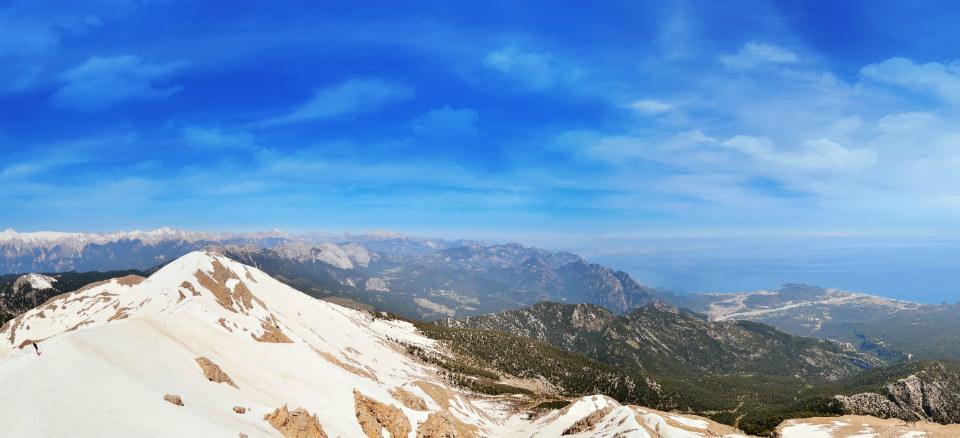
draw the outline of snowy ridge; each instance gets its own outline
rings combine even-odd
[[[434,368],[410,358],[397,341],[427,349],[441,348],[406,322],[374,318],[369,314],[313,299],[252,268],[210,252],[193,252],[172,262],[147,278],[132,276],[102,282],[53,299],[9,322],[0,331],[0,380],[9,396],[0,401],[0,429],[8,436],[27,437],[180,436],[283,436],[284,406],[311,414],[327,436],[360,437],[379,430],[394,436],[436,436],[491,437],[558,436],[579,422],[582,429],[571,436],[611,436],[690,437],[709,436],[690,424],[720,427],[701,419],[677,421],[675,416],[620,405],[602,395],[578,400],[570,408],[532,421],[513,409],[517,399],[476,395],[448,386]],[[658,434],[650,421],[662,422],[661,430],[684,430],[671,435]]]
[[[16,279],[13,285],[14,290],[19,290],[29,284],[33,290],[43,290],[52,289],[54,284],[57,280],[56,278],[40,274],[30,273],[21,276]]]
[[[145,231],[138,230],[107,233],[80,233],[45,231],[20,233],[8,228],[0,233],[0,244],[8,244],[18,248],[52,248],[58,246],[66,247],[78,250],[89,244],[103,244],[115,242],[122,240],[139,240],[148,245],[164,241],[173,240],[190,242],[205,241],[218,241],[241,237],[257,238],[274,237],[287,237],[285,233],[277,231],[254,233],[234,233],[198,232],[179,230],[167,227],[163,227],[155,230]]]
[[[883,438],[887,437],[896,438],[950,438],[960,436],[960,425],[944,425],[928,422],[906,422],[895,419],[880,419],[873,417],[849,415],[838,417],[830,417],[794,419],[784,421],[777,429],[780,438]]]

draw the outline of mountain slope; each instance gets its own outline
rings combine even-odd
[[[443,355],[443,345],[422,335],[410,323],[381,318],[314,299],[284,285],[260,271],[215,254],[193,252],[169,264],[147,278],[124,277],[65,294],[8,322],[0,330],[0,378],[5,396],[0,399],[0,428],[6,436],[28,437],[175,436],[249,436],[254,437],[387,436],[429,437],[530,436],[576,436],[698,437],[700,431],[715,431],[731,437],[738,432],[702,419],[622,405],[602,397],[579,398],[562,410],[532,419],[524,410],[538,398],[478,395],[451,384],[438,369],[407,354],[404,345]],[[39,356],[30,346],[38,344]]]
[[[656,374],[689,375],[755,374],[772,376],[835,380],[881,363],[845,349],[835,343],[792,336],[764,325],[747,322],[709,322],[690,312],[659,304],[648,305],[619,316],[601,307],[583,304],[575,305],[541,302],[529,308],[461,319],[447,319],[441,322],[448,326],[497,330],[541,340],[571,351],[575,351],[620,366],[636,367]]]
[[[655,381],[663,402],[672,408],[706,415],[720,422],[737,426],[750,433],[767,434],[786,417],[840,412],[830,408],[830,398],[807,396],[808,403],[797,405],[803,395],[814,385],[855,375],[863,370],[881,365],[880,361],[848,349],[842,345],[817,339],[796,337],[761,324],[737,321],[708,322],[702,316],[661,304],[650,305],[619,315],[597,306],[581,304],[575,305],[541,302],[529,308],[476,317],[441,320],[440,324],[453,327],[501,331],[540,340],[623,370],[638,372]]]
[[[32,273],[20,275],[8,275],[0,276],[0,325],[13,318],[31,309],[40,305],[49,299],[60,294],[78,289],[88,284],[109,279],[133,275],[141,276],[146,275],[143,271],[133,270],[128,271],[92,272],[81,273],[73,272],[50,274],[40,274]]]

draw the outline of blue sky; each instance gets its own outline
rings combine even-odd
[[[382,228],[425,234],[546,241],[574,236],[630,238],[656,236],[955,235],[960,212],[960,44],[960,8],[953,2],[814,1],[806,2],[593,2],[560,6],[555,2],[285,2],[108,1],[92,2],[0,1],[0,226],[24,230],[107,230],[169,226],[193,229],[243,230],[264,229],[354,231]]]

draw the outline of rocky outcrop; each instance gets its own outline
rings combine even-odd
[[[311,414],[302,408],[298,408],[290,412],[285,404],[284,406],[264,416],[264,420],[274,427],[284,438],[327,438],[326,434],[320,425],[316,416]]]
[[[473,438],[477,437],[475,426],[469,426],[461,422],[445,411],[431,413],[423,423],[422,422],[417,431],[417,438]]]
[[[949,369],[941,363],[934,363],[919,372],[886,385],[881,393],[862,393],[849,396],[839,395],[834,397],[834,401],[844,413],[875,416],[883,418],[896,418],[908,421],[931,421],[943,424],[960,423],[960,374]]]
[[[563,432],[562,435],[572,435],[592,430],[601,421],[613,410],[613,406],[608,406],[608,407],[601,409],[595,411],[577,421]]]
[[[394,398],[400,402],[406,407],[413,410],[423,411],[427,411],[427,406],[424,400],[408,391],[402,388],[398,387],[390,390],[390,393]]]
[[[197,357],[195,360],[201,368],[205,376],[209,381],[217,383],[224,383],[236,388],[237,386],[232,380],[221,368],[206,357]]]
[[[356,416],[362,430],[368,438],[382,438],[382,430],[386,429],[390,437],[403,437],[408,436],[412,429],[407,418],[400,409],[383,403],[363,395],[355,390],[354,392]]]
[[[182,398],[179,395],[167,394],[162,398],[166,401],[172,404],[179,406],[183,406]]]

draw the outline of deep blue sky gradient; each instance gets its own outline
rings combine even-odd
[[[960,54],[960,8],[953,2],[812,1],[808,2],[510,2],[215,2],[110,0],[89,2],[0,1],[0,225],[21,230],[107,230],[169,226],[193,229],[265,229],[352,231],[383,228],[422,234],[546,241],[563,237],[889,235],[954,235],[960,214]]]

